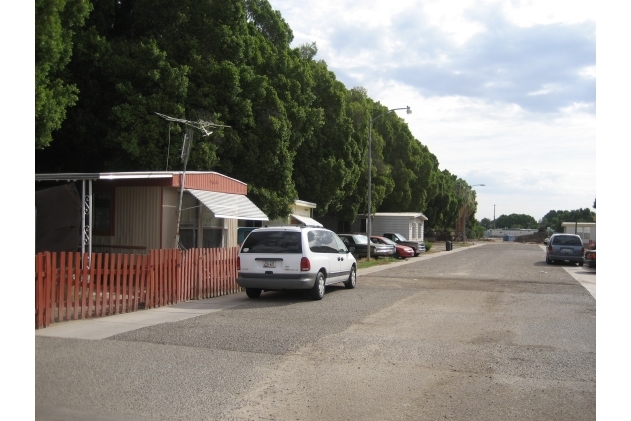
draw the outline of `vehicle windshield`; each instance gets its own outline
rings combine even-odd
[[[357,244],[362,245],[368,245],[367,236],[361,235],[353,235],[352,237],[356,245]]]
[[[375,241],[379,241],[389,245],[395,245],[397,244],[393,241],[387,238],[380,238]]]
[[[396,233],[393,235],[401,241],[407,241],[407,239],[403,236],[400,234]]]

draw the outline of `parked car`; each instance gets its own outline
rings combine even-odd
[[[354,247],[354,252],[357,257],[367,257],[368,245],[368,236],[361,234],[338,234],[339,236],[347,247]],[[381,257],[394,256],[396,251],[394,246],[391,245],[370,243],[371,250],[370,253],[372,257]]]
[[[585,251],[584,259],[584,263],[585,265],[586,263],[589,268],[596,268],[596,251],[595,249],[593,250],[589,250]]]
[[[565,261],[573,263],[578,263],[579,266],[583,266],[584,262],[584,249],[582,240],[580,236],[573,234],[553,234],[550,238],[546,251],[546,263],[551,264],[557,261],[561,262]]]
[[[426,250],[424,242],[422,241],[407,240],[402,234],[398,233],[383,233],[383,237],[387,238],[398,244],[408,246],[414,249],[415,253],[415,256],[418,256],[421,252],[425,252]]]
[[[248,235],[240,249],[237,259],[237,285],[246,288],[247,297],[258,298],[263,291],[297,290],[308,289],[313,300],[321,300],[325,295],[325,286],[342,282],[346,288],[353,289],[356,285],[356,260],[352,253],[354,249],[348,248],[334,232],[320,227],[302,226],[292,226],[257,228]]]
[[[398,244],[391,240],[387,238],[378,236],[371,236],[371,242],[376,243],[382,244],[391,245],[395,247],[395,252],[394,256],[397,258],[404,258],[411,257],[415,256],[415,252],[413,248],[400,244]]]

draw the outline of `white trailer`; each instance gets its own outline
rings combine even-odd
[[[403,212],[399,213],[377,213],[373,214],[372,225],[372,235],[377,236],[381,236],[385,233],[398,233],[404,236],[409,240],[416,241],[424,241],[424,222],[429,219],[420,212]],[[357,220],[351,226],[353,232],[366,232],[366,214],[358,216]]]

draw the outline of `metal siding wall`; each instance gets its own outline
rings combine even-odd
[[[224,221],[227,227],[227,233],[224,229],[224,233],[226,236],[225,241],[226,247],[234,247],[238,246],[238,219],[225,219]]]
[[[373,219],[372,235],[381,236],[387,232],[392,232],[401,234],[409,239],[409,217],[394,217],[390,216],[378,217],[378,216]]]
[[[162,193],[162,219],[161,223],[162,229],[162,237],[161,248],[168,249],[174,248],[174,244],[177,224],[177,208],[179,200],[179,190],[176,188],[163,188]]]
[[[236,194],[247,194],[247,184],[238,181],[217,173],[198,174],[190,172],[192,173],[186,173],[185,188]],[[177,187],[181,184],[181,175],[178,174],[173,176],[173,185]]]
[[[160,213],[161,187],[118,187],[116,191],[115,228],[114,245],[143,246],[147,249],[142,253],[148,253],[152,249],[160,248]]]

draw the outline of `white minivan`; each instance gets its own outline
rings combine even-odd
[[[349,289],[356,288],[356,260],[351,252],[335,233],[325,228],[302,225],[259,228],[249,233],[241,247],[237,261],[237,284],[245,289],[249,298],[259,298],[262,291],[271,291],[309,289],[312,300],[319,300],[324,297],[326,285],[342,283]]]

